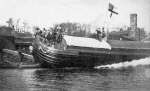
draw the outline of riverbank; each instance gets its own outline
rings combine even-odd
[[[39,67],[39,65],[35,63],[33,59],[27,59],[27,58],[22,56],[22,57],[17,55],[13,55],[8,53],[2,52],[4,53],[0,53],[0,58],[1,56],[0,63],[0,68],[32,68]]]
[[[0,29],[0,68],[12,68],[29,67],[35,67],[35,64],[34,59],[28,59],[21,54],[23,53],[28,55],[29,54],[30,54],[29,46],[33,46],[32,45],[34,39],[32,34],[28,32],[19,32],[14,30],[13,28],[5,26],[1,26]],[[3,51],[3,49],[7,49],[11,51]]]

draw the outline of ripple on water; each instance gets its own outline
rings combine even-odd
[[[150,87],[150,66],[139,66],[135,67],[130,67],[118,69],[59,69],[55,70],[49,69],[2,69],[0,71],[0,91],[149,91]]]

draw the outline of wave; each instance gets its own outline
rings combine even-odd
[[[97,69],[106,68],[112,68],[116,69],[128,67],[135,67],[141,65],[150,65],[150,57],[146,57],[148,58],[145,58],[137,60],[129,61],[117,63],[106,65],[98,66],[94,67]]]

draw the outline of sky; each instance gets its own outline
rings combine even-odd
[[[111,26],[114,27],[120,27],[125,25],[128,26],[130,25],[130,19],[129,15],[132,13],[137,13],[138,15],[138,27],[143,27],[146,31],[150,32],[150,0],[0,0],[0,24],[5,24],[5,23],[9,18],[20,19],[27,22],[32,25],[45,26],[50,26],[56,23],[67,22],[76,22],[94,25],[97,25],[102,26],[106,24]],[[108,4],[110,2],[116,7],[115,10],[120,14],[118,15],[113,15],[111,19],[109,19]]]

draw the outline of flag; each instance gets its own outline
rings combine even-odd
[[[109,10],[113,10],[114,9],[114,5],[110,3],[109,4]]]
[[[117,16],[118,12],[114,11],[114,7],[115,8],[113,4],[109,3],[108,11],[110,11],[111,12],[110,17],[111,19],[112,15],[112,14],[116,14]]]

